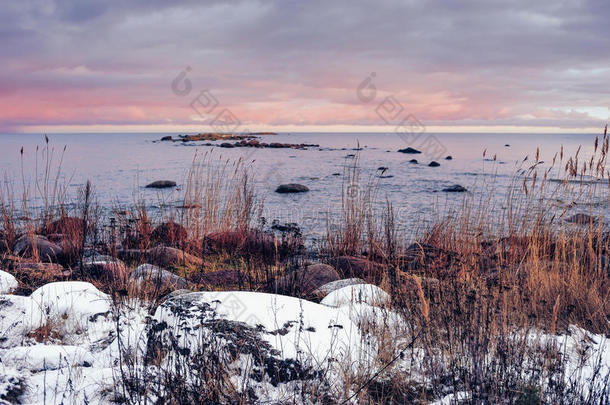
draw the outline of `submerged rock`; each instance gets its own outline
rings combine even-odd
[[[291,184],[283,184],[277,187],[275,191],[277,193],[295,193],[308,192],[309,188],[306,186],[299,184],[293,183],[289,183]]]
[[[166,188],[171,188],[176,186],[176,182],[169,180],[160,180],[152,182],[147,185],[146,184],[146,188],[155,188],[159,189]]]
[[[399,151],[397,152],[408,154],[421,154],[422,152],[416,149],[411,147],[407,147],[407,148],[397,150]]]
[[[467,190],[466,188],[458,184],[456,184],[442,189],[442,191],[447,192],[466,192]]]
[[[566,219],[566,222],[580,224],[595,224],[598,222],[596,218],[586,214],[580,213],[578,213]]]

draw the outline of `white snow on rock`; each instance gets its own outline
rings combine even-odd
[[[18,283],[14,276],[4,271],[0,270],[0,294],[7,294],[12,292],[18,287]]]
[[[358,327],[345,313],[334,308],[287,296],[253,292],[197,292],[179,296],[173,300],[194,305],[198,303],[209,303],[214,313],[213,318],[243,322],[249,326],[256,327],[264,331],[263,336],[280,354],[284,358],[294,359],[298,356],[305,356],[321,365],[330,358],[347,360],[360,356],[360,335]],[[162,305],[156,311],[154,317],[159,323],[165,321],[170,326],[176,325],[179,319],[169,307]],[[196,317],[181,319],[180,330],[187,330],[202,321]],[[181,335],[186,337],[187,333]]]
[[[26,334],[44,325],[45,323],[45,317],[38,303],[28,297],[8,295],[0,295],[0,347],[10,347],[20,345],[23,341]]]
[[[375,306],[381,306],[390,302],[390,296],[385,291],[373,284],[357,284],[338,289],[328,294],[321,302],[321,304],[332,307],[340,307],[348,305],[364,303]]]
[[[66,345],[48,345],[38,344],[31,346],[24,346],[16,347],[0,352],[1,354],[3,363],[10,365],[18,369],[24,369],[32,372],[36,372],[48,370],[55,370],[66,367],[80,366],[85,367],[91,367],[93,363],[93,358],[90,352],[81,347]]]

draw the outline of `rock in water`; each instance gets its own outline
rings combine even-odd
[[[166,188],[171,188],[176,186],[176,184],[174,181],[166,180],[158,180],[146,185],[146,188],[155,188],[159,189]]]
[[[409,162],[409,163],[414,164],[418,164],[418,160],[415,159],[411,159]]]
[[[303,185],[294,183],[289,183],[291,184],[283,184],[278,187],[275,191],[275,192],[280,193],[295,193],[308,192],[309,188]]]
[[[400,149],[397,151],[401,153],[412,154],[421,154],[422,152],[418,150],[411,147],[406,147],[408,148]]]
[[[572,216],[567,219],[566,218],[566,222],[572,223],[583,224],[595,224],[597,223],[597,219],[589,215],[580,213]]]
[[[431,167],[439,167],[440,165],[441,164],[435,161],[431,161],[433,162],[430,162],[428,166]]]
[[[442,191],[447,192],[466,192],[467,190],[466,188],[458,184],[456,184],[451,186],[450,186],[443,189]]]

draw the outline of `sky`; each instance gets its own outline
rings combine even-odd
[[[0,132],[73,132],[150,131],[169,132],[234,131],[383,131],[408,127],[444,132],[599,132],[610,116],[610,3],[606,0],[465,0],[289,1],[89,0],[0,0]]]

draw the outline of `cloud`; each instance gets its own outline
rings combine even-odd
[[[14,129],[27,125],[145,123],[165,122],[192,123],[189,104],[196,91],[209,88],[224,107],[231,109],[242,121],[269,125],[302,123],[320,125],[346,124],[381,125],[372,107],[358,102],[354,88],[373,71],[380,99],[391,94],[421,120],[440,125],[464,124],[590,127],[599,125],[601,117],[586,113],[609,107],[607,84],[610,77],[610,24],[606,24],[610,13],[603,0],[584,0],[576,2],[538,1],[471,0],[454,4],[440,0],[424,1],[250,1],[123,1],[29,0],[3,3],[0,7],[0,51],[4,57],[0,72],[0,127]],[[176,97],[170,90],[170,82],[187,66],[192,67],[189,76],[195,90],[189,97]],[[548,118],[535,115],[540,110],[565,112]],[[576,116],[564,113],[571,110],[585,112]]]

